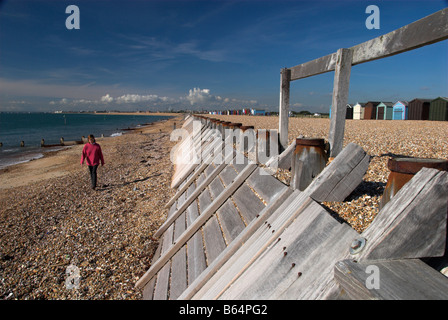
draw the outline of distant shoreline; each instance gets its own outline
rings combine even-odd
[[[9,165],[0,169],[0,190],[25,185],[29,183],[67,174],[72,166],[65,166],[66,159],[74,154],[80,154],[84,144],[77,145],[67,146],[57,150],[42,150],[43,156],[36,159],[31,159],[27,161]],[[160,120],[147,125],[130,129],[128,133],[135,133],[140,130],[143,133],[156,133],[161,131],[170,132],[173,127],[172,122],[177,122],[183,120],[183,114],[177,114],[176,117]],[[116,136],[96,137],[97,141],[101,143],[105,142],[114,144],[114,139],[120,138],[121,134]],[[80,164],[76,162],[76,167]],[[126,135],[127,133],[122,134]]]
[[[43,140],[39,142],[35,139],[31,141],[27,140],[27,138],[19,137],[17,141],[23,140],[25,148],[19,146],[18,141],[16,146],[7,143],[3,143],[0,150],[1,154],[0,170],[6,169],[14,165],[36,160],[40,158],[45,157],[48,152],[64,149],[77,144],[81,144],[81,136],[78,138],[71,136],[66,138],[63,145],[59,140],[59,137],[56,141],[54,137],[47,139],[45,136],[45,143]],[[105,117],[110,116],[140,116],[151,117],[152,120],[146,122],[143,120],[139,123],[129,126],[121,126],[117,125],[117,132],[111,134],[106,131],[104,137],[110,137],[119,136],[131,130],[140,130],[146,125],[161,121],[158,117],[178,117],[181,113],[154,113],[132,112],[110,112],[106,113],[92,112],[67,112],[57,113],[53,112],[49,113],[41,112],[31,113],[34,114],[46,114],[50,115],[55,114],[60,116],[69,115],[81,115],[85,114],[86,116],[97,115],[101,115]],[[24,114],[20,112],[11,112],[10,114]],[[96,136],[100,138],[102,135],[97,132]],[[138,117],[132,122],[139,122]],[[62,132],[61,136],[66,136]],[[45,146],[41,146],[43,142]],[[7,141],[0,141],[2,142],[9,142]]]

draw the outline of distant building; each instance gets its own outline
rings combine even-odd
[[[377,105],[376,119],[379,120],[392,120],[393,116],[393,103],[391,102],[381,102],[381,103]]]
[[[380,104],[380,102],[372,101],[370,101],[366,103],[364,109],[364,119],[369,120],[376,119],[376,113],[378,104]]]
[[[263,116],[267,114],[266,113],[265,110],[250,109],[252,115],[256,116],[261,115]]]
[[[399,101],[395,103],[393,107],[393,120],[406,120],[408,117],[408,102],[406,101]]]
[[[353,106],[351,104],[347,104],[346,107],[346,119],[353,119]],[[329,118],[331,118],[332,110],[331,112],[332,108],[332,105],[330,105],[329,112]]]
[[[353,105],[349,104],[347,104],[346,107],[346,119],[353,119]]]
[[[429,112],[431,99],[426,99],[416,98],[409,102],[408,107],[408,120],[428,120],[429,118]]]
[[[448,121],[448,97],[438,97],[430,102],[429,119],[429,120]]]
[[[359,120],[364,119],[364,113],[365,103],[361,103],[357,102],[353,107],[353,119],[355,120]]]

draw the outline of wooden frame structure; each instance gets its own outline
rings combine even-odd
[[[332,114],[328,139],[331,148],[330,157],[336,157],[342,149],[345,126],[346,107],[348,100],[351,66],[391,56],[448,39],[448,7],[435,13],[389,33],[349,48],[341,48],[336,52],[328,55],[290,68],[281,69],[279,116],[279,138],[281,147],[286,148],[288,144],[288,127],[290,82],[296,80],[328,72],[335,71],[331,114]]]

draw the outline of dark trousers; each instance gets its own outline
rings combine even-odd
[[[96,188],[97,180],[97,171],[98,165],[93,165],[95,166],[89,166],[89,168],[91,179],[91,183],[92,189],[94,189]]]

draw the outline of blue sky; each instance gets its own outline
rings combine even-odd
[[[183,0],[145,1],[141,0],[113,1],[14,0],[0,2],[0,111],[103,110],[138,110],[221,109],[251,107],[272,110],[278,110],[280,70],[284,67],[291,67],[355,45],[402,27],[448,6],[448,1],[429,0],[391,1],[323,1],[276,1],[272,0],[220,1],[197,1]],[[349,102],[412,100],[417,97],[430,98],[448,95],[448,40],[409,52],[352,67]],[[327,112],[330,105],[334,73],[330,73],[291,82],[291,109]],[[367,5],[376,4],[380,10],[380,30],[370,30],[365,27]],[[80,29],[67,30],[65,23],[70,14],[65,13],[66,6],[77,5],[80,11]]]

